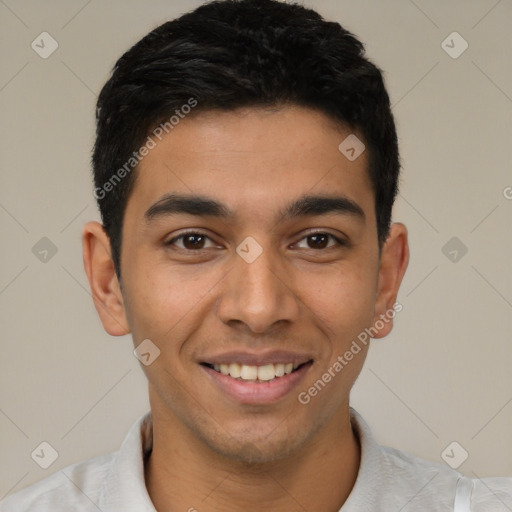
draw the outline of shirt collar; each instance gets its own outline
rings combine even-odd
[[[369,426],[355,409],[350,408],[350,417],[353,430],[359,441],[361,449],[361,455],[360,464],[355,484],[351,492],[339,512],[359,512],[362,510],[377,510],[379,495],[382,495],[383,477],[384,471],[382,467],[382,449],[375,440]]]
[[[133,424],[115,457],[108,476],[105,480],[98,505],[103,512],[156,512],[146,487],[145,480],[144,463],[147,457],[151,453],[153,442],[152,419],[151,412],[147,412]],[[357,512],[363,509],[370,509],[378,502],[379,489],[382,485],[380,466],[382,462],[380,446],[376,442],[369,427],[363,419],[354,409],[350,408],[350,416],[353,429],[360,442],[361,450],[361,456],[360,465],[355,484],[340,512]]]
[[[151,451],[153,442],[152,419],[151,412],[147,412],[133,424],[123,442],[120,449],[115,455],[109,474],[105,480],[98,505],[103,512],[156,512],[146,487],[145,482],[144,461]]]

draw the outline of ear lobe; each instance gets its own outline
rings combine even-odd
[[[82,238],[84,267],[88,278],[95,307],[99,315],[105,331],[113,336],[121,336],[129,333],[130,329],[127,321],[123,298],[111,256],[110,241],[101,224],[97,222],[89,222],[83,227]]]
[[[394,223],[390,228],[390,232],[388,237],[382,248],[379,275],[378,292],[375,307],[375,311],[373,323],[379,325],[385,324],[374,337],[379,338],[385,337],[392,330],[394,313],[392,317],[388,312],[393,310],[401,283],[409,262],[409,252],[407,228],[401,223]]]

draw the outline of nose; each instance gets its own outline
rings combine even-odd
[[[278,255],[272,254],[271,250],[265,249],[256,260],[249,263],[237,255],[234,255],[234,266],[223,281],[223,288],[218,304],[218,315],[223,322],[228,325],[243,324],[254,333],[262,334],[271,330],[276,324],[285,322],[289,324],[298,320],[300,312],[300,303],[293,290],[293,285],[290,281],[289,273],[283,264],[277,261]]]

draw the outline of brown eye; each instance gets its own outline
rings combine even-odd
[[[205,245],[207,241],[211,241],[208,236],[202,233],[198,232],[187,232],[189,233],[184,233],[172,239],[165,243],[166,246],[171,246],[176,245],[180,249],[194,251],[205,249]]]
[[[310,247],[313,248],[318,249],[322,249],[326,247],[328,243],[329,235],[323,234],[315,234],[307,237],[310,243]]]
[[[204,243],[206,238],[202,235],[198,234],[191,234],[183,236],[183,244],[186,249],[192,249],[203,248]]]
[[[299,242],[299,248],[313,249],[317,250],[326,249],[333,247],[337,245],[342,246],[347,245],[342,240],[335,236],[329,233],[321,232],[316,232],[318,233],[313,233],[306,236]],[[303,240],[306,240],[306,246],[300,246]],[[329,244],[330,239],[335,242]]]

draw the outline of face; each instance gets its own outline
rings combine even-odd
[[[381,259],[379,253],[373,193],[367,170],[367,151],[351,162],[337,148],[351,132],[333,124],[325,115],[305,108],[285,107],[278,110],[246,109],[228,113],[207,112],[182,120],[140,163],[136,181],[125,211],[121,259],[123,289],[113,286],[119,304],[103,307],[102,321],[110,334],[123,334],[111,326],[113,316],[130,329],[136,346],[148,338],[161,353],[145,370],[148,380],[153,414],[216,453],[239,461],[260,462],[282,458],[310,444],[321,432],[347,418],[349,392],[362,367],[367,352],[367,344],[339,371],[333,371],[336,361],[349,350],[354,340],[393,304],[407,258],[385,244]],[[331,379],[305,403],[304,394],[331,368]]]

